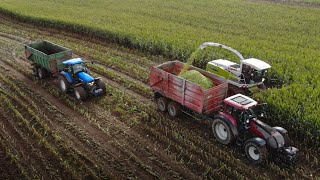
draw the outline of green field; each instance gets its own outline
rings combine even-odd
[[[93,0],[89,1],[73,0],[68,1],[58,0],[43,1],[37,0],[2,0],[0,4],[2,11],[11,12],[17,17],[26,21],[41,25],[65,29],[110,40],[132,48],[137,48],[149,53],[160,54],[172,59],[177,58],[184,61],[201,43],[208,41],[218,42],[232,47],[238,50],[246,57],[253,57],[267,61],[272,65],[272,74],[277,74],[284,82],[284,86],[280,89],[273,89],[257,95],[258,99],[269,103],[271,116],[276,124],[289,128],[293,134],[299,137],[306,135],[319,145],[320,127],[320,72],[320,8],[317,0],[304,2],[314,3],[314,6],[292,6],[261,1],[257,2],[234,0],[205,0],[201,1],[187,0],[182,1],[174,0],[169,1],[147,0],[124,0],[120,1],[110,0]]]

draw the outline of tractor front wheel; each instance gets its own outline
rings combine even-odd
[[[217,141],[225,145],[232,144],[234,142],[235,138],[235,136],[232,131],[231,128],[224,120],[220,119],[214,119],[212,126],[213,133]]]
[[[106,86],[104,82],[102,80],[98,79],[97,81],[96,79],[96,84],[101,90],[102,88],[102,93],[103,95],[106,94]]]
[[[85,87],[79,86],[78,86],[74,88],[74,91],[76,99],[80,101],[85,100],[87,97],[87,93],[84,88]]]
[[[247,141],[244,146],[246,155],[250,162],[254,163],[252,164],[257,164],[261,163],[267,159],[267,150],[265,145],[262,146],[255,142],[249,141]]]
[[[65,76],[61,75],[59,77],[59,86],[62,92],[67,93],[70,91],[70,84],[66,78]]]
[[[168,112],[170,116],[175,117],[179,116],[181,114],[182,110],[182,109],[181,105],[176,102],[173,101],[169,103],[168,106]]]

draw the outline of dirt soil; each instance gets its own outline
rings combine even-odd
[[[320,177],[319,154],[312,150],[305,148],[303,144],[297,142],[293,144],[301,150],[301,157],[295,166],[288,167],[271,159],[264,164],[258,166],[250,164],[246,158],[241,148],[236,146],[224,146],[215,141],[211,131],[210,122],[196,120],[186,114],[176,119],[158,111],[152,99],[152,93],[147,84],[147,78],[150,66],[167,61],[166,58],[148,55],[136,50],[129,49],[113,44],[58,30],[35,27],[0,15],[0,86],[0,156],[0,178],[12,179],[21,178],[72,179],[84,178],[101,179],[107,178],[122,179],[204,179],[208,178],[221,179],[315,179]],[[72,93],[64,94],[59,91],[57,78],[49,77],[41,81],[32,75],[30,62],[24,57],[24,44],[40,39],[46,39],[69,47],[74,50],[75,56],[81,56],[95,61],[95,66],[99,67],[105,71],[91,69],[91,73],[95,76],[100,76],[107,85],[107,94],[102,97],[90,99],[84,102],[77,102]],[[123,63],[133,71],[127,71]]]

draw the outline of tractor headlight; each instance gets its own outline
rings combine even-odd
[[[88,84],[89,86],[93,86],[94,84],[94,82],[89,82]]]

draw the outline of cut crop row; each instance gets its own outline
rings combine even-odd
[[[83,164],[83,161],[79,159],[77,152],[70,151],[70,147],[66,145],[59,139],[60,135],[53,133],[49,128],[39,117],[34,111],[30,109],[29,105],[25,104],[19,97],[20,95],[23,99],[27,99],[23,93],[19,93],[19,89],[12,83],[8,79],[1,75],[1,79],[10,84],[12,88],[17,89],[17,91],[15,91],[19,96],[6,93],[6,96],[13,100],[5,99],[6,104],[24,124],[35,136],[44,146],[47,149],[54,155],[57,156],[57,159],[62,159],[61,157],[66,157],[65,161],[60,162],[63,166],[70,170],[72,176],[77,177],[79,174],[73,171],[81,172],[93,177],[95,176],[87,166],[87,165]],[[12,100],[16,106],[19,105],[21,110],[26,110],[24,111],[29,113],[25,114],[25,113],[21,114],[12,104]],[[25,118],[23,114],[27,115],[29,118]],[[71,171],[70,166],[73,168],[77,168]]]
[[[60,173],[63,172],[63,167],[59,166],[59,162],[55,159],[51,157],[51,156],[43,146],[36,141],[34,141],[33,136],[30,136],[29,130],[22,125],[14,119],[15,116],[8,111],[4,111],[3,114],[4,118],[2,122],[3,124],[3,129],[1,133],[6,141],[10,143],[10,145],[14,147],[17,154],[16,156],[19,157],[20,162],[23,163],[25,168],[28,169],[29,175],[35,178],[40,178],[46,176],[52,178],[61,178]]]
[[[129,79],[123,77],[111,71],[109,71],[101,66],[95,65],[90,65],[90,69],[100,74],[101,75],[105,76],[112,80],[122,84],[125,87],[133,91],[150,98],[152,97],[152,93],[150,89],[145,86],[147,85],[141,85]]]
[[[0,151],[6,155],[6,158],[2,159],[2,162],[6,162],[7,159],[11,164],[12,165],[7,167],[10,168],[11,166],[15,167],[11,169],[11,171],[14,170],[18,173],[17,174],[13,174],[21,178],[30,178],[27,174],[27,170],[25,169],[20,161],[18,156],[16,152],[16,149],[12,146],[12,142],[14,142],[15,141],[10,141],[11,139],[6,138],[8,137],[3,137],[5,133],[1,133],[0,136]],[[5,119],[6,117],[3,116],[4,113],[1,105],[1,118]],[[3,132],[5,128],[3,125],[0,132]],[[2,101],[4,100],[2,95],[0,95],[0,100]],[[6,173],[10,173],[10,171],[8,172],[4,172]],[[8,139],[9,141],[11,143],[8,143]]]
[[[58,116],[56,120],[52,119],[53,118],[48,119],[48,117],[44,115],[43,119],[44,117],[49,124],[51,120],[52,121],[56,121],[55,120],[59,122],[65,124],[66,129],[67,129],[75,133],[75,137],[76,135],[80,140],[81,141],[92,149],[94,149],[95,154],[96,152],[101,157],[98,159],[103,160],[103,163],[107,162],[110,164],[103,164],[103,166],[111,166],[118,170],[118,171],[122,171],[121,174],[126,176],[127,177],[134,177],[132,173],[133,172],[128,171],[125,166],[121,166],[121,162],[117,162],[112,156],[108,155],[106,151],[102,148],[102,145],[101,145],[90,137],[88,135],[83,129],[79,128],[79,126],[75,124],[68,118],[63,118],[63,114],[56,112],[59,110],[54,110],[55,111],[54,116]],[[31,90],[26,89],[22,84],[21,86],[21,82],[17,81],[16,84],[20,86],[18,91],[21,92],[27,93]],[[30,108],[39,109],[34,103],[35,102],[31,101],[29,106]],[[41,103],[44,107],[47,103],[49,103],[44,100],[40,97],[35,99],[42,101]],[[49,87],[45,83],[40,81],[38,84],[42,84],[41,88]],[[59,140],[61,140],[61,135],[55,135],[55,137]],[[55,93],[57,89],[53,90],[51,88],[50,92]],[[12,66],[14,67],[18,70],[22,70],[18,67]],[[50,104],[47,106],[52,110],[53,106],[52,108]],[[92,162],[85,162],[88,164],[92,164]],[[32,96],[32,92],[27,95]],[[23,98],[26,98],[25,94]],[[80,112],[85,112],[81,110],[80,110]],[[33,79],[32,75],[30,78]],[[72,102],[75,103],[76,105],[76,102]],[[72,106],[75,108],[77,107]],[[96,125],[99,126],[99,124]],[[13,65],[15,64],[10,64]],[[71,102],[70,100],[69,103]]]
[[[101,119],[99,117],[103,111],[108,111],[107,109],[103,110],[99,110],[100,114],[96,114],[90,109],[79,106],[77,101],[76,100],[72,98],[72,99],[67,95],[61,93],[60,90],[55,87],[45,85],[53,95],[59,98],[67,104],[72,108],[84,116],[88,121],[94,125],[100,130],[111,138],[110,140],[111,142],[113,141],[117,142],[117,140],[112,138],[114,136],[121,139],[121,136],[124,136],[123,139],[130,140],[129,142],[134,142],[130,144],[130,150],[127,149],[128,144],[124,146],[118,143],[115,144],[115,146],[119,146],[119,152],[123,152],[127,155],[126,156],[130,157],[130,161],[134,161],[132,163],[138,166],[148,172],[148,173],[156,178],[160,176],[156,173],[142,161],[131,151],[142,151],[144,155],[150,154],[150,156],[153,156],[144,146],[134,139],[130,138],[130,135],[126,134],[122,134],[126,132],[117,132],[120,130],[115,130],[115,133],[114,131],[115,127],[109,126],[113,124],[111,124],[105,123],[106,119],[105,118]],[[119,108],[115,108],[115,112],[120,112]],[[95,109],[99,109],[98,107],[94,107]],[[124,117],[122,116],[119,118],[121,119]]]

